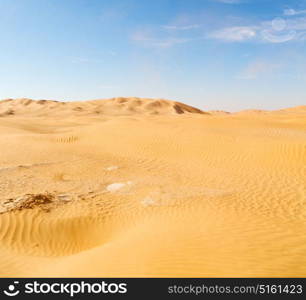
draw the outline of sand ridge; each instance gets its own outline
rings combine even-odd
[[[165,277],[171,276],[188,277],[200,276],[225,277],[301,277],[306,276],[306,183],[306,113],[304,107],[269,112],[247,111],[239,113],[205,112],[174,101],[133,98],[114,98],[109,100],[98,100],[79,102],[36,101],[28,99],[0,101],[0,231],[0,276],[92,276],[137,277],[142,276]]]

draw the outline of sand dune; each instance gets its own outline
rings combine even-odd
[[[0,101],[0,276],[131,276],[164,276],[263,277],[306,277],[306,112],[305,107],[267,112],[246,111],[239,113],[205,112],[175,101],[133,98],[114,98],[107,100],[98,100],[79,102],[64,102],[24,99]]]
[[[301,114],[305,114],[306,112],[306,105],[302,106],[299,106],[291,108],[283,109],[277,112],[292,113],[297,114],[295,113]]]
[[[14,99],[8,99],[0,101],[0,116],[24,115],[39,116],[44,116],[52,114],[54,116],[63,115],[77,116],[118,115],[133,115],[137,114],[162,115],[180,114],[189,113],[205,114],[206,113],[198,109],[178,102],[160,99],[151,99],[129,98],[119,97],[105,100],[80,101],[78,102],[64,102],[48,100]]]

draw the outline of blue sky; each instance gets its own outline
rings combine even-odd
[[[81,100],[122,96],[136,96],[177,100],[204,109],[221,109],[233,111],[246,108],[275,109],[306,104],[306,0],[157,0],[151,1],[147,0],[0,0],[0,99],[26,97],[36,99]]]

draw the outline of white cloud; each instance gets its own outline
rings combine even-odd
[[[199,18],[184,15],[183,17],[177,18],[172,22],[166,25],[161,25],[157,27],[148,27],[132,34],[131,39],[145,47],[166,48],[181,44],[188,43],[198,40],[207,39],[213,39],[225,42],[248,42],[283,43],[291,41],[302,41],[306,40],[306,16],[302,16],[302,11],[290,9],[283,13],[289,16],[278,17],[268,20],[249,23],[242,18],[226,18],[222,20],[216,20],[210,16]],[[239,3],[235,0],[213,0],[218,2]],[[227,26],[218,28],[216,24],[228,24]]]
[[[265,42],[274,43],[282,43],[294,40],[296,40],[298,36],[295,31],[291,31],[285,34],[274,34],[276,33],[272,30],[264,30],[261,32],[262,38]]]
[[[191,38],[175,37],[171,36],[163,37],[156,37],[145,31],[139,31],[135,33],[131,36],[132,40],[140,43],[144,46],[158,48],[168,48],[178,44],[182,44],[194,40]]]
[[[261,34],[264,41],[274,43],[282,43],[290,41],[294,41],[304,40],[306,36],[306,17],[300,17],[296,18],[290,19],[275,18],[274,20],[267,22],[261,22]]]
[[[285,9],[284,11],[284,15],[287,16],[294,16],[304,14],[306,14],[306,10],[298,10],[300,11],[291,8],[289,9]]]
[[[248,26],[237,26],[227,27],[216,30],[206,35],[210,38],[221,40],[227,42],[233,42],[252,41],[274,43],[282,43],[290,41],[300,41],[306,39],[306,17],[282,18],[278,17],[268,21],[259,22]]]
[[[226,41],[232,41],[237,42],[251,39],[255,37],[257,33],[256,28],[252,27],[244,26],[237,26],[235,27],[229,27],[218,30],[213,32],[209,34],[209,37],[212,38],[221,40]]]

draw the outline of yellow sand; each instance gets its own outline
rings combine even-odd
[[[166,276],[245,277],[259,276],[278,277],[288,276],[299,277],[306,276],[306,107],[271,112],[248,111],[232,114],[220,112],[205,113],[179,103],[163,100],[117,98],[112,100],[65,103],[50,101],[34,101],[27,99],[0,101],[0,276],[97,276],[162,277]]]

